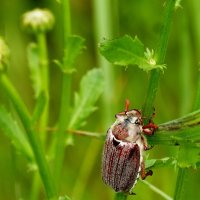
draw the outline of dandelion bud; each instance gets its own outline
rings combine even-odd
[[[29,31],[34,32],[45,32],[51,29],[53,29],[52,28],[54,24],[54,17],[52,13],[49,10],[45,9],[38,9],[38,8],[31,11],[26,12],[23,16],[23,24]]]
[[[3,71],[7,65],[8,65],[10,52],[8,47],[4,40],[0,37],[0,71]]]

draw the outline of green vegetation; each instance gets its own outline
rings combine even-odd
[[[163,199],[190,200],[197,199],[200,195],[199,186],[200,148],[200,77],[198,70],[200,47],[199,10],[200,4],[198,0],[185,1],[175,0],[161,1],[157,0],[129,1],[104,0],[82,1],[57,0],[37,2],[29,0],[21,3],[13,2],[12,6],[8,6],[6,1],[2,3],[0,10],[0,110],[0,199],[31,199],[88,200],[113,199],[117,200],[134,199]],[[139,180],[133,191],[136,195],[116,193],[110,188],[104,185],[101,179],[101,153],[107,129],[115,120],[114,115],[124,109],[125,99],[130,99],[132,108],[141,109],[147,123],[155,107],[156,113],[154,120],[159,127],[155,134],[147,137],[148,143],[154,147],[145,154],[146,169],[150,169],[154,171],[153,177],[149,177],[144,181]]]

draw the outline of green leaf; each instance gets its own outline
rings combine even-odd
[[[101,69],[91,69],[82,79],[80,85],[80,89],[78,93],[75,93],[75,98],[74,107],[72,111],[72,114],[68,129],[76,129],[85,124],[85,120],[90,114],[96,110],[95,104],[98,99],[103,91],[104,85],[104,81],[103,74]]]
[[[13,118],[11,115],[4,107],[0,106],[0,126],[6,136],[12,141],[14,145],[18,150],[20,152],[24,154],[28,160],[32,161],[33,159],[33,155],[32,150],[24,133],[18,124]]]
[[[27,50],[28,58],[28,65],[30,70],[30,74],[35,95],[36,99],[38,97],[42,89],[41,72],[40,73],[39,60],[39,53],[38,46],[34,43],[30,43]]]
[[[181,147],[178,155],[178,163],[179,167],[183,168],[190,167],[196,168],[197,163],[200,162],[200,148],[198,147],[193,147],[185,145]]]
[[[148,71],[157,68],[158,68],[162,69],[166,67],[163,65],[157,65],[155,60],[154,58],[153,51],[148,50],[148,48],[146,52],[144,46],[140,40],[136,37],[134,39],[127,35],[124,36],[118,39],[104,41],[104,42],[100,44],[100,53],[110,62],[117,65],[127,66],[130,65],[137,65],[137,66],[145,71]]]
[[[164,157],[166,158],[158,159],[150,159],[145,161],[145,165],[147,169],[154,168],[167,167],[171,167],[175,166],[177,162],[175,158],[169,157]]]
[[[63,61],[63,65],[58,65],[61,67],[62,71],[66,73],[66,72],[70,72],[74,71],[73,66],[74,68],[74,63],[77,57],[81,52],[84,47],[84,43],[85,39],[79,36],[74,35],[67,37],[67,49],[65,49],[65,56]]]

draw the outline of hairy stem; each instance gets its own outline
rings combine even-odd
[[[194,146],[198,146],[200,139],[200,110],[197,110],[182,117],[177,119],[172,120],[168,122],[161,124],[159,124],[159,128],[158,129],[154,135],[148,138],[148,142],[153,145],[159,144],[160,145],[174,145],[189,144]],[[67,132],[79,135],[91,137],[98,139],[104,140],[105,138],[105,134],[85,131],[79,130],[69,130],[65,131]],[[55,132],[58,130],[54,128],[48,128],[47,130],[51,132]]]
[[[175,0],[168,0],[166,3],[164,15],[163,24],[160,34],[160,38],[157,46],[158,46],[155,53],[155,57],[157,64],[163,64],[164,62],[167,49],[170,32],[170,27],[172,20],[173,15],[175,7]],[[160,69],[155,69],[151,71],[151,73],[149,83],[146,96],[145,102],[143,108],[143,116],[147,116],[145,123],[147,123],[153,111],[153,107],[157,92],[158,88],[161,71]]]

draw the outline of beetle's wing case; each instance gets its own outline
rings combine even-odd
[[[142,155],[140,155],[140,150],[138,144],[129,142],[124,142],[116,139],[112,133],[112,129],[109,129],[108,132],[106,141],[104,147],[102,167],[102,177],[105,184],[109,185],[117,192],[121,191],[126,192],[130,192],[131,188],[135,185],[139,176],[141,159],[142,159]]]

